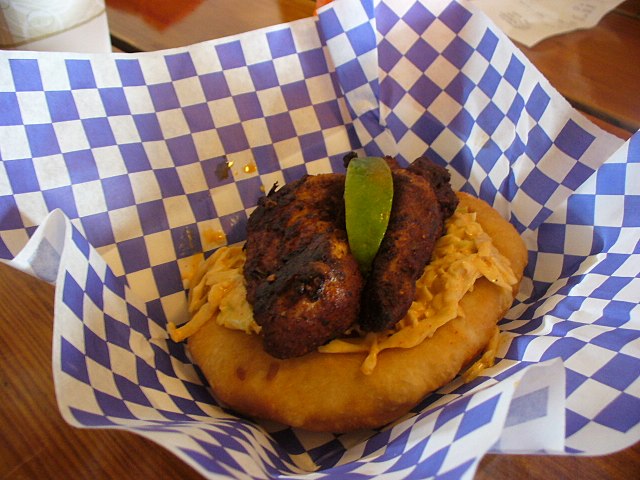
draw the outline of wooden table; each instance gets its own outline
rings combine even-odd
[[[121,479],[164,478],[201,479],[200,475],[160,446],[130,433],[111,430],[81,430],[70,427],[61,418],[56,406],[51,375],[51,348],[54,287],[0,264],[0,324],[3,328],[0,337],[0,391],[3,397],[0,412],[0,433],[4,441],[0,451],[0,479],[98,479],[114,478]],[[640,128],[640,0],[627,0],[594,28],[551,38],[524,52],[552,83],[570,102],[603,128],[625,139]],[[185,0],[181,1],[107,0],[109,21],[114,48],[123,51],[145,51],[180,46],[306,17],[314,13],[313,0]],[[476,479],[566,479],[579,477],[583,479],[631,479],[640,476],[640,443],[621,452],[601,457],[568,457],[488,455],[481,461]]]

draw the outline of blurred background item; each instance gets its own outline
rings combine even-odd
[[[90,53],[112,51],[104,0],[0,0],[0,49],[51,51],[85,52]]]

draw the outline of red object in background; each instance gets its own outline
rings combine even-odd
[[[332,0],[316,0],[316,8],[319,8],[329,3],[331,3]]]
[[[148,23],[158,30],[162,30],[181,20],[192,12],[201,4],[203,0],[183,0],[172,2],[150,2],[147,0],[108,0],[108,6],[123,11],[134,14],[142,18]]]

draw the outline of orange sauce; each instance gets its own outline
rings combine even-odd
[[[202,233],[204,241],[207,246],[219,246],[223,245],[226,241],[226,236],[224,232],[220,230],[206,229]]]

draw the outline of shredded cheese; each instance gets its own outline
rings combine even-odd
[[[191,319],[186,323],[179,327],[172,323],[167,326],[171,339],[179,343],[195,333],[204,323],[214,318],[220,325],[249,333],[260,333],[260,326],[254,321],[251,306],[247,301],[243,273],[243,267],[246,257],[241,245],[220,248],[206,260],[201,263],[194,273],[190,281],[191,288],[189,292],[188,308]]]
[[[439,327],[456,318],[464,316],[464,312],[460,306],[460,301],[465,294],[473,289],[474,283],[483,276],[509,293],[517,282],[509,261],[494,246],[490,237],[476,220],[475,213],[459,207],[447,221],[445,233],[436,243],[432,260],[416,284],[416,296],[409,310],[403,319],[391,330],[354,339],[337,339],[319,348],[319,351],[327,353],[369,352],[361,368],[364,374],[372,373],[377,363],[378,354],[385,349],[394,348],[412,348],[432,336]]]
[[[330,353],[364,352],[368,353],[361,367],[362,373],[371,374],[376,367],[378,355],[385,349],[396,348],[412,348],[433,335],[438,328],[454,319],[465,315],[459,302],[467,292],[472,291],[475,283],[480,278],[486,278],[509,293],[517,282],[509,261],[494,246],[490,237],[476,220],[476,215],[465,208],[459,208],[446,222],[445,233],[436,243],[432,260],[416,284],[416,296],[406,316],[390,330],[378,333],[371,333],[355,338],[338,338],[319,348],[319,352]],[[190,281],[189,305],[190,321],[179,327],[169,323],[169,334],[174,341],[182,341],[194,333],[207,321],[214,318],[220,325],[252,334],[259,334],[260,328],[253,318],[252,309],[246,298],[246,292],[242,270],[246,257],[241,245],[220,248],[196,269]],[[495,349],[490,345],[477,366],[470,369],[469,375],[494,359]]]

